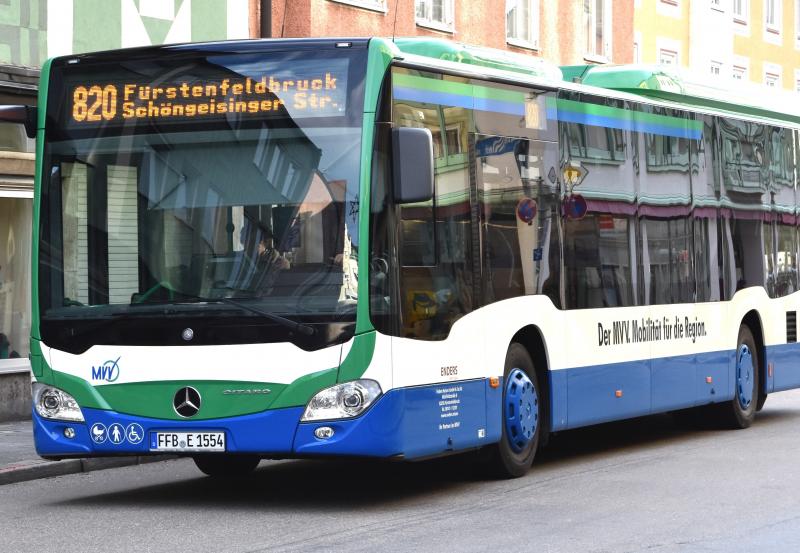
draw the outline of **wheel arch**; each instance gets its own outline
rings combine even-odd
[[[767,362],[766,349],[764,343],[764,338],[763,327],[760,314],[757,310],[752,309],[744,315],[741,325],[747,326],[751,332],[755,341],[758,352],[759,367],[758,376],[759,380],[758,384],[759,394],[767,394],[767,389],[766,385],[767,381]]]
[[[552,400],[551,395],[551,379],[547,348],[541,330],[535,325],[527,325],[516,332],[509,343],[517,342],[524,346],[533,361],[536,372],[536,376],[543,398],[543,408],[542,419],[544,423],[540,436],[540,445],[546,445],[551,429]]]

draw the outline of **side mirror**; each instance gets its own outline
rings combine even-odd
[[[0,107],[0,122],[5,122],[23,124],[25,128],[27,136],[34,139],[36,135],[37,119],[37,108],[32,106],[22,105],[6,105]]]
[[[393,194],[395,202],[400,204],[424,202],[433,199],[434,169],[433,146],[432,133],[426,128],[399,127],[392,129],[393,176],[394,180]]]

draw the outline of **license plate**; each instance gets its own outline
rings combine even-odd
[[[225,436],[225,432],[208,432],[204,431],[194,432],[180,432],[161,431],[150,433],[150,451],[169,452],[226,452]]]

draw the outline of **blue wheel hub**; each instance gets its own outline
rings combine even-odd
[[[753,397],[753,387],[754,369],[752,352],[746,344],[740,345],[737,357],[737,375],[738,399],[741,407],[746,410],[751,404]]]
[[[537,391],[531,380],[525,372],[515,368],[510,373],[507,380],[505,391],[505,407],[504,411],[506,435],[510,446],[514,452],[519,453],[525,450],[535,436],[538,424],[539,412]]]

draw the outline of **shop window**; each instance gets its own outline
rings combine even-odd
[[[0,368],[28,362],[31,316],[30,306],[31,250],[32,200],[28,198],[10,197],[3,197],[0,189],[0,268]]]

